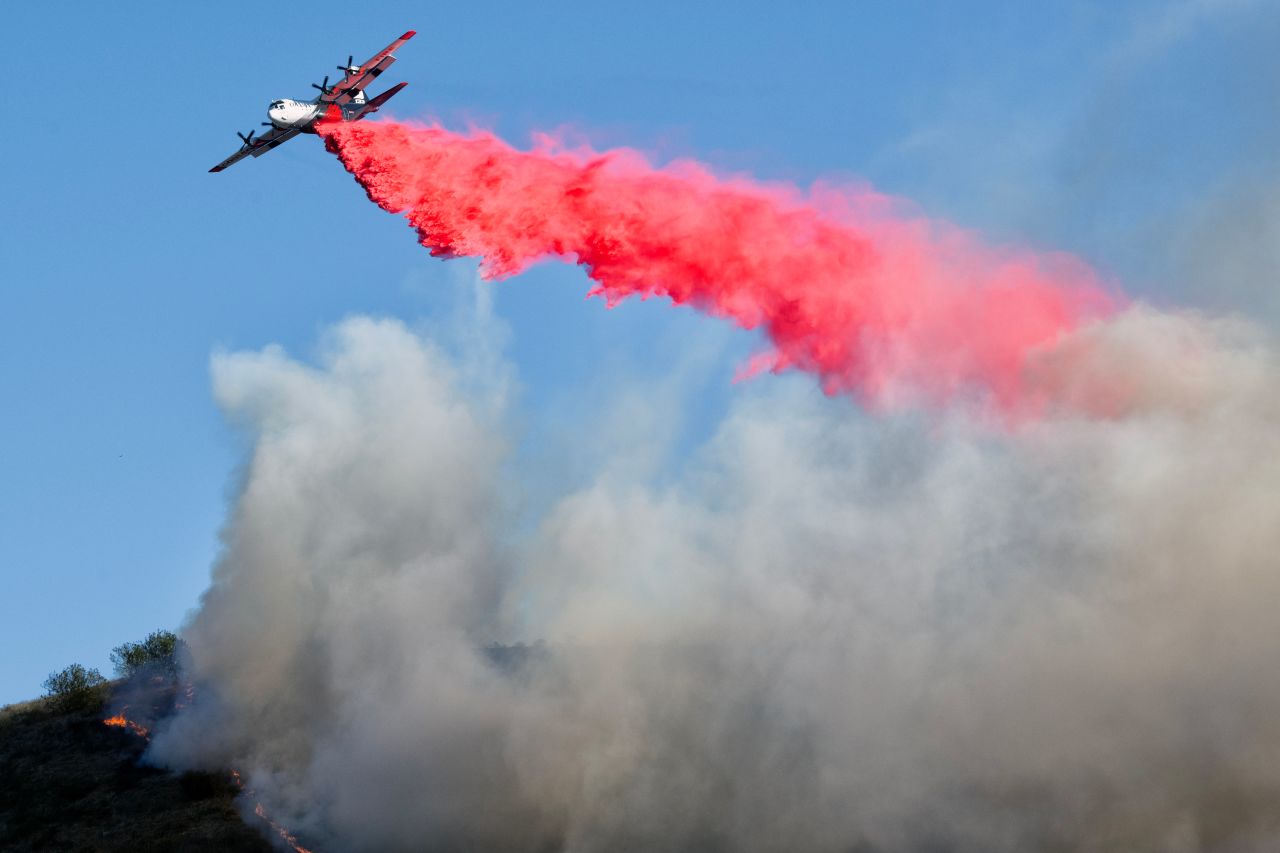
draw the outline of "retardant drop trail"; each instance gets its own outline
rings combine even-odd
[[[577,260],[611,306],[630,295],[661,296],[766,333],[773,349],[753,361],[749,372],[795,368],[815,373],[828,393],[850,393],[879,408],[918,401],[939,405],[972,394],[993,402],[1004,412],[1029,411],[1040,403],[1023,375],[1027,357],[1083,323],[1115,311],[1116,303],[1087,266],[1069,256],[990,248],[953,226],[895,214],[898,204],[871,191],[816,190],[807,196],[792,188],[759,185],[743,178],[721,178],[690,162],[657,169],[634,151],[562,151],[546,140],[533,151],[518,151],[489,133],[456,134],[443,129],[387,121],[324,125],[319,133],[379,206],[406,217],[434,256],[479,256],[486,277],[513,276],[546,256]]]

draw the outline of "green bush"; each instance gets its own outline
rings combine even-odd
[[[66,710],[89,707],[101,703],[103,698],[102,688],[106,684],[106,680],[96,668],[88,669],[77,663],[68,666],[59,672],[50,674],[43,684],[46,696],[52,698],[58,706]]]
[[[153,632],[140,642],[122,644],[111,651],[110,658],[118,676],[129,677],[142,670],[151,670],[156,674],[176,678],[180,668],[179,653],[184,644],[173,632],[160,630]]]

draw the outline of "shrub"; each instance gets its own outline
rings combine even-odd
[[[110,658],[118,676],[127,677],[145,669],[173,678],[177,677],[180,667],[179,654],[184,644],[172,631],[157,630],[153,632],[140,642],[122,644],[111,651]]]
[[[96,668],[87,669],[76,662],[58,672],[50,674],[43,684],[46,696],[52,698],[58,706],[66,710],[91,707],[102,702],[102,687],[106,684],[106,680]]]

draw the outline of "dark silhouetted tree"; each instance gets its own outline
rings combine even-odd
[[[142,642],[122,644],[111,651],[110,658],[118,676],[129,677],[144,670],[176,679],[180,668],[180,654],[184,644],[173,632],[162,630],[151,632]]]
[[[46,696],[52,698],[58,706],[65,710],[86,708],[101,704],[103,697],[102,687],[106,684],[106,680],[96,668],[87,669],[76,662],[58,672],[50,674],[43,684]]]

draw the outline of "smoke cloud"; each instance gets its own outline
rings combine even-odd
[[[653,471],[653,452],[610,430],[592,430],[610,464],[529,514],[518,497],[552,491],[522,473],[506,395],[510,370],[484,333],[459,357],[396,321],[354,318],[333,329],[315,365],[273,349],[214,357],[214,396],[252,443],[210,587],[185,630],[196,701],[157,727],[150,757],[171,767],[237,767],[270,815],[315,848],[338,850],[1264,850],[1280,844],[1280,683],[1268,674],[1280,651],[1273,601],[1280,600],[1280,378],[1272,345],[1245,321],[1124,304],[1073,258],[990,248],[952,227],[903,215],[900,204],[866,191],[797,192],[715,177],[688,163],[657,171],[631,153],[515,151],[493,137],[387,123],[327,127],[326,140],[382,207],[405,214],[434,254],[480,255],[484,276],[510,275],[549,255],[581,262],[606,300],[658,295],[762,331],[773,348],[754,368],[798,368],[870,405],[868,412],[790,376],[744,386],[712,437],[676,471]]]
[[[1045,350],[1028,375],[1066,403],[1011,432],[993,431],[954,409],[933,418],[860,416],[849,403],[787,378],[747,385],[714,436],[674,478],[618,465],[547,507],[531,530],[512,514],[508,496],[522,490],[499,381],[488,383],[398,322],[357,318],[336,327],[314,366],[273,349],[214,358],[214,394],[253,443],[211,586],[186,630],[198,699],[157,733],[152,758],[172,766],[237,766],[274,817],[318,849],[1009,850],[1039,849],[1264,850],[1280,842],[1280,683],[1269,674],[1280,649],[1275,620],[1280,546],[1280,385],[1274,353],[1245,323],[1132,307]],[[1123,388],[1110,417],[1081,417],[1071,395]],[[489,643],[545,640],[540,646],[493,651]]]

